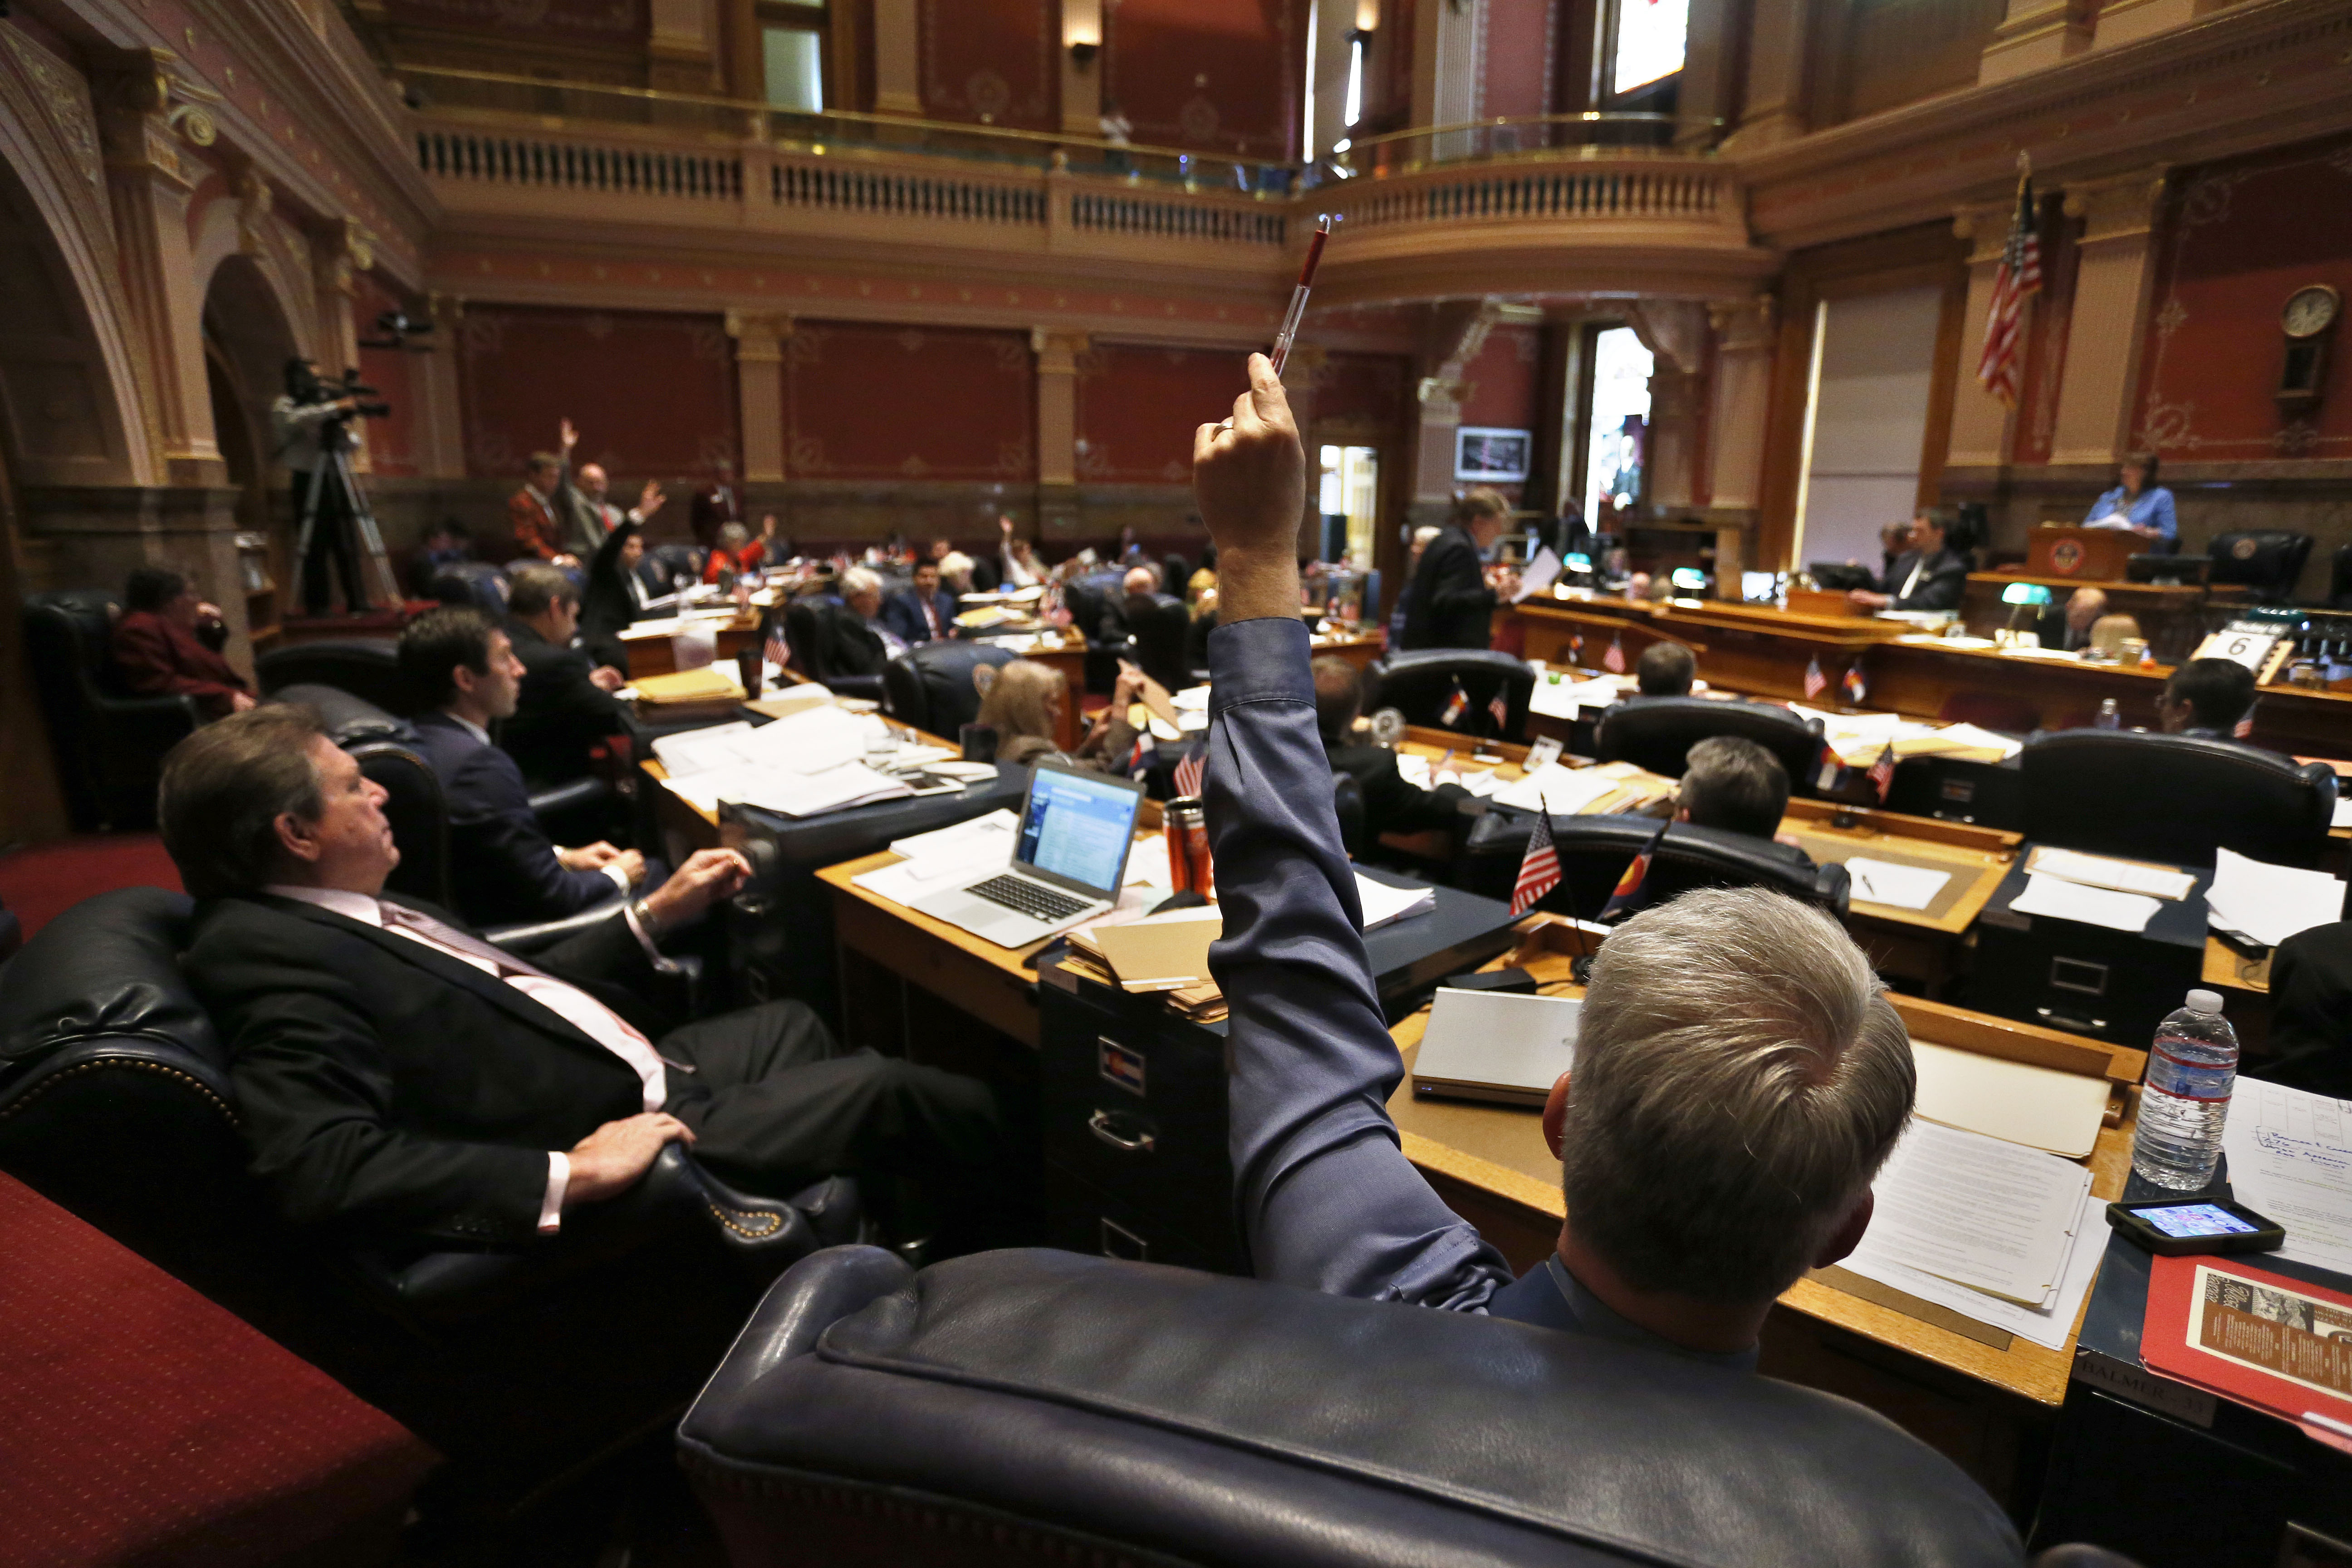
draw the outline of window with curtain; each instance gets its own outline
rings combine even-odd
[[[799,112],[819,112],[827,106],[825,67],[829,20],[825,0],[761,0],[758,9],[766,101],[772,108]]]

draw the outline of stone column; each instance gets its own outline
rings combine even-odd
[[[1738,302],[1710,305],[1709,321],[1717,335],[1716,371],[1712,394],[1708,462],[1710,509],[1718,512],[1743,511],[1752,514],[1759,508],[1777,328],[1776,300],[1772,295],[1760,294]]]
[[[373,258],[366,235],[355,222],[345,220],[312,239],[314,303],[317,340],[309,350],[324,375],[334,378],[360,363],[353,306],[358,275],[372,268]],[[349,426],[357,442],[351,455],[353,471],[362,474],[373,472],[363,419],[353,419]]]
[[[1809,123],[1806,107],[1809,5],[1806,0],[1755,0],[1749,17],[1748,60],[1745,99],[1730,142],[1746,151],[1772,146],[1805,134]]]
[[[140,363],[142,400],[163,469],[151,479],[180,486],[212,486],[226,482],[212,418],[202,336],[202,298],[195,286],[186,218],[197,173],[182,158],[175,115],[198,146],[213,141],[212,121],[199,112],[173,109],[173,82],[164,69],[173,56],[151,50],[139,65],[102,82],[102,131],[121,286]]]
[[[1731,37],[1732,7],[1728,0],[1690,0],[1685,61],[1677,95],[1675,145],[1685,150],[1710,147],[1729,132],[1734,107],[1728,93],[1729,68],[1735,52]]]
[[[1947,461],[1950,468],[1999,468],[2010,461],[2014,432],[2013,410],[1985,390],[1977,378],[1995,276],[2015,212],[2014,198],[2000,203],[1963,209],[1955,219],[1955,235],[1970,242],[1969,290],[1963,311]],[[2025,309],[2038,309],[2041,298],[2035,295]]]
[[[725,328],[734,339],[742,447],[740,468],[744,484],[781,484],[786,479],[785,416],[783,384],[783,345],[793,333],[793,318],[782,314],[753,314],[730,310]]]
[[[436,293],[427,296],[426,310],[434,327],[432,353],[414,357],[412,387],[416,405],[419,462],[422,475],[435,479],[463,479],[467,471],[459,372],[464,327],[462,298]]]
[[[1410,124],[1419,126],[1463,123],[1478,117],[1480,94],[1476,70],[1480,16],[1477,6],[1433,3],[1416,6]],[[1434,140],[1429,153],[1433,156],[1460,156],[1475,146],[1470,132]]]
[[[718,0],[648,0],[648,85],[657,89],[704,94],[718,91],[721,85],[718,63],[720,23]]]
[[[2159,168],[2111,179],[2066,185],[2065,212],[2084,221],[2063,372],[2053,436],[2052,465],[2106,466],[2116,461],[2129,446],[2155,268],[2156,223],[2166,188],[2166,170]]]
[[[1077,358],[1091,347],[1088,335],[1039,328],[1032,329],[1032,346],[1035,360],[1036,415],[1036,486],[1039,537],[1066,536],[1075,531],[1079,520],[1076,413]]]
[[[2097,0],[2008,0],[2007,16],[1995,30],[1994,41],[1981,54],[1979,85],[2000,81],[2057,63],[2090,48],[2099,7]]]
[[[919,117],[922,111],[919,79],[919,19],[918,0],[875,0],[873,14],[877,93],[875,108],[877,113]]]

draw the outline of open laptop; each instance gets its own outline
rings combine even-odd
[[[1035,765],[1023,809],[1011,865],[1001,870],[978,871],[957,886],[924,897],[909,907],[1006,948],[1022,947],[1107,911],[1117,902],[1144,791],[1142,784],[1051,762]]]
[[[1576,999],[1440,987],[1435,993],[1431,1016],[1416,1055],[1413,1075],[1416,1096],[1465,1099],[1541,1108],[1558,1077],[1571,1067],[1581,1003]]]

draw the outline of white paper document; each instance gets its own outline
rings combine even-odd
[[[2232,1190],[2240,1201],[2286,1228],[2286,1239],[2279,1254],[2288,1259],[2352,1274],[2352,1102],[2242,1078],[2238,1079],[2224,1127],[2223,1142]]]
[[[1018,824],[1016,815],[1009,809],[1000,809],[961,823],[892,841],[887,848],[908,859],[942,861],[983,861],[993,858],[1009,863]]]
[[[667,782],[671,791],[703,811],[713,811],[721,800],[740,803],[793,816],[808,816],[879,800],[907,797],[913,793],[905,783],[853,761],[811,773],[799,773],[772,767],[740,764],[707,770]]]
[[[1362,930],[1366,931],[1434,907],[1434,890],[1428,887],[1398,889],[1365,877],[1358,872],[1356,881],[1363,920]]]
[[[2322,872],[2270,865],[2221,848],[2217,851],[2216,875],[2206,895],[2210,927],[2242,937],[2259,946],[2273,947],[2302,931],[2344,919],[2345,882]]]
[[[1562,563],[1558,554],[1549,546],[1543,546],[1529,561],[1520,575],[1518,591],[1512,602],[1516,604],[1538,594],[1547,594],[1561,570]]]
[[[1614,678],[1603,677],[1580,681],[1565,671],[1547,670],[1538,679],[1530,697],[1530,711],[1571,721],[1576,720],[1581,709],[1603,709],[1617,700],[1621,690]]]
[[[1937,731],[1939,738],[1948,742],[1975,748],[1998,750],[2005,760],[2022,751],[2022,742],[1969,723],[1956,723],[1944,726]]]
[[[1950,872],[1851,856],[1843,863],[1849,874],[1853,900],[1907,910],[1924,910],[1952,879]]]
[[[2104,1224],[2106,1200],[2086,1195],[2072,1223],[2064,1268],[2046,1306],[2030,1306],[1998,1297],[1868,1254],[1869,1238],[1866,1235],[1864,1248],[1845,1260],[1841,1267],[2051,1350],[2062,1349],[2074,1328],[2105,1248],[2108,1227]]]
[[[1500,788],[1493,796],[1496,804],[1531,811],[1543,810],[1556,816],[1574,815],[1594,801],[1623,785],[1622,778],[1607,775],[1597,769],[1571,770],[1554,763]]]
[[[2010,908],[2017,913],[2074,921],[2135,933],[2142,932],[2161,906],[2158,898],[2084,885],[2054,875],[2032,874],[2029,876],[2027,890],[2014,899]]]
[[[819,773],[866,754],[870,741],[889,731],[877,717],[852,713],[836,706],[814,707],[756,728],[740,721],[660,738],[652,742],[656,756],[675,781],[701,772],[743,767],[805,773]]]
[[[2111,1095],[2107,1079],[1990,1057],[1915,1039],[1911,1042],[1916,1074],[1916,1117],[2076,1160],[2093,1152]]]
[[[1856,1258],[1903,1266],[2028,1305],[2046,1305],[2059,1287],[2074,1226],[2089,1188],[2089,1172],[2070,1161],[2000,1140],[1914,1118],[1874,1184],[1875,1213]]]
[[[2042,847],[2033,851],[2029,868],[2032,872],[2082,885],[2171,900],[2186,899],[2195,885],[2194,875],[2169,868],[2146,865],[2073,850]]]
[[[2333,808],[2332,826],[2336,828],[2352,828],[2352,794],[2341,795]]]

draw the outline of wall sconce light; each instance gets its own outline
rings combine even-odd
[[[1096,42],[1080,40],[1068,43],[1067,49],[1074,67],[1083,72],[1089,68],[1098,54],[1100,46]]]

